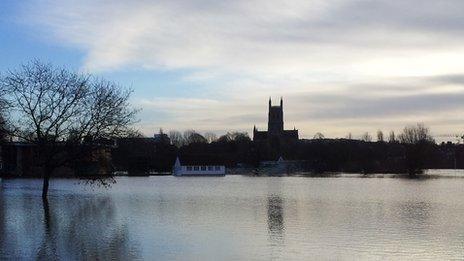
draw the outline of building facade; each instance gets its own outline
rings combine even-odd
[[[281,97],[280,101],[280,105],[274,106],[272,104],[271,99],[269,99],[268,114],[268,131],[259,131],[255,126],[253,130],[253,141],[266,141],[273,142],[286,143],[299,140],[298,129],[289,130],[285,130],[284,127],[283,101]]]
[[[226,168],[223,163],[218,161],[214,161],[214,158],[197,157],[191,158],[193,157],[187,157],[177,157],[175,163],[173,167],[173,175],[176,176],[222,176],[226,174]]]

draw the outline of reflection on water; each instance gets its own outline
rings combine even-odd
[[[130,242],[126,224],[121,224],[115,220],[114,205],[109,197],[103,197],[101,198],[89,199],[75,203],[72,215],[68,216],[68,223],[64,226],[59,226],[63,221],[54,222],[54,218],[59,220],[60,216],[56,214],[50,217],[52,224],[57,224],[49,227],[45,234],[53,238],[50,240],[44,240],[44,247],[40,248],[39,255],[42,253],[47,253],[52,250],[52,256],[56,256],[56,246],[55,242],[57,239],[63,244],[61,250],[65,252],[68,258],[65,259],[80,260],[87,258],[94,260],[129,260],[138,257],[138,251],[136,242]],[[47,259],[48,255],[43,256]]]
[[[431,211],[432,206],[430,203],[421,201],[417,202],[413,202],[409,201],[407,202],[403,202],[398,206],[399,214],[400,212],[402,218],[405,222],[418,224],[425,223],[430,216],[433,211],[432,209]]]
[[[0,191],[0,259],[79,260],[195,260],[344,259],[461,259],[464,242],[464,223],[460,221],[464,215],[464,179],[435,179],[418,182],[412,180],[396,179],[265,177],[228,176],[219,178],[178,178],[172,177],[122,178],[109,190],[82,186],[71,180],[52,180],[49,202],[41,202],[40,180],[3,180]]]
[[[4,236],[0,242],[1,249],[6,252],[0,252],[0,258],[50,260],[132,260],[141,257],[136,242],[130,240],[126,224],[122,224],[115,219],[115,209],[110,197],[81,198],[73,197],[56,199],[56,197],[44,202],[38,197],[19,198],[2,195],[0,199],[0,207],[3,207],[0,230]]]
[[[283,239],[283,232],[285,228],[284,225],[283,200],[279,196],[275,195],[270,195],[267,200],[268,200],[267,205],[267,217],[268,227],[270,239],[272,243],[282,243]]]
[[[50,209],[48,199],[42,201],[42,205],[44,214],[44,229],[42,242],[38,252],[37,259],[42,260],[48,259],[49,260],[57,260],[58,258],[56,251],[56,239],[54,236],[55,231],[52,227],[52,219],[50,216]]]

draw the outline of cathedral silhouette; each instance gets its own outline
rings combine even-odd
[[[294,128],[293,130],[284,130],[283,107],[283,98],[280,99],[280,105],[272,106],[271,98],[269,98],[268,117],[268,131],[259,131],[254,125],[253,134],[253,141],[268,141],[273,142],[277,141],[280,143],[286,143],[298,140],[298,130]]]

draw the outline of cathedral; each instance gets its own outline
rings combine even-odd
[[[291,130],[284,130],[283,109],[283,101],[281,97],[280,101],[280,105],[276,106],[272,106],[271,98],[269,100],[268,115],[268,131],[261,131],[257,130],[256,126],[254,127],[253,132],[253,141],[269,141],[273,142],[277,141],[280,143],[286,143],[298,140],[298,130],[295,129]]]

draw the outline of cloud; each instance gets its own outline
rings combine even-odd
[[[460,85],[456,88],[446,88],[460,82],[461,76],[457,75],[442,75],[444,76],[426,77],[398,78],[393,80],[394,84],[382,83],[364,83],[357,85],[346,86],[328,91],[300,92],[288,93],[284,98],[285,121],[287,128],[299,127],[303,137],[311,137],[315,133],[321,131],[329,137],[343,137],[349,132],[361,134],[366,131],[374,132],[378,129],[400,131],[404,126],[418,122],[423,122],[430,126],[436,135],[460,133],[462,126],[461,114],[464,109],[464,86]],[[225,101],[221,100],[173,98],[157,98],[143,103],[143,107],[152,114],[168,113],[167,121],[163,121],[169,128],[196,129],[201,131],[214,130],[220,132],[231,130],[250,131],[255,124],[261,129],[266,129],[267,111],[267,99],[253,96]],[[275,98],[273,102],[279,102]]]
[[[464,63],[464,23],[461,12],[464,8],[464,2],[459,0],[432,1],[426,0],[389,1],[347,0],[287,0],[228,1],[198,0],[187,1],[175,0],[147,1],[97,0],[66,1],[32,0],[23,4],[22,19],[35,26],[40,25],[43,35],[84,52],[83,70],[96,72],[142,68],[148,70],[189,70],[193,72],[184,76],[186,82],[204,83],[210,87],[207,94],[192,93],[192,97],[168,97],[146,98],[137,101],[144,109],[144,128],[149,129],[161,124],[175,128],[186,126],[207,129],[244,128],[255,123],[264,124],[267,97],[285,95],[288,106],[288,118],[308,133],[323,129],[336,136],[348,129],[371,128],[374,123],[382,127],[388,124],[395,128],[408,121],[422,120],[438,124],[434,126],[440,133],[464,127],[455,121],[457,111],[463,109],[458,100],[463,99]]]
[[[66,43],[86,50],[85,67],[90,70],[106,70],[128,66],[141,66],[147,68],[199,68],[218,72],[248,74],[298,74],[303,75],[334,70],[347,70],[354,64],[361,65],[357,73],[361,73],[363,63],[369,63],[387,54],[395,61],[394,53],[401,47],[399,55],[405,58],[438,49],[437,56],[448,50],[449,45],[460,46],[462,39],[455,34],[462,30],[462,20],[458,11],[464,8],[462,1],[422,1],[414,0],[398,2],[384,1],[333,1],[329,3],[320,0],[287,2],[282,0],[221,2],[217,1],[96,1],[85,0],[81,1],[31,1],[26,9],[33,22],[43,25],[56,37]]]

